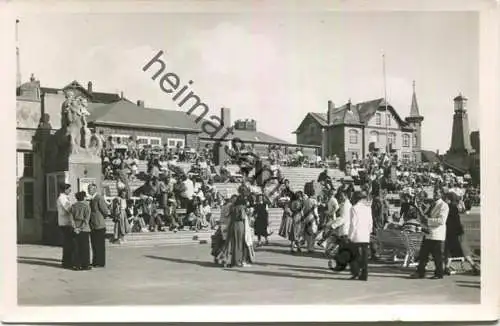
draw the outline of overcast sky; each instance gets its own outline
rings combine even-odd
[[[408,114],[411,102],[412,80],[416,80],[417,94],[421,113],[425,118],[423,126],[423,145],[424,149],[446,151],[450,144],[454,98],[460,91],[469,98],[469,115],[471,131],[478,129],[478,76],[479,22],[477,14],[460,12],[425,12],[309,13],[213,14],[48,14],[20,17],[19,32],[22,76],[25,81],[33,72],[45,87],[62,87],[74,79],[85,85],[91,79],[95,91],[122,92],[132,101],[143,99],[148,107],[178,109],[169,95],[165,94],[142,68],[159,50],[163,50],[168,70],[179,75],[182,85],[193,80],[192,90],[217,114],[221,106],[232,108],[232,118],[255,118],[259,130],[288,141],[296,141],[293,132],[308,112],[326,112],[328,99],[341,106],[351,99],[353,103],[383,97],[382,52],[386,54],[388,100],[403,117]]]

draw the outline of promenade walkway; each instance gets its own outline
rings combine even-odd
[[[480,277],[468,275],[454,275],[441,280],[413,280],[406,277],[413,271],[391,264],[370,265],[370,277],[368,282],[350,281],[348,272],[334,273],[327,269],[327,261],[321,254],[293,256],[288,252],[288,247],[281,243],[275,243],[268,247],[259,248],[257,252],[257,263],[250,267],[237,269],[224,269],[213,265],[209,245],[179,246],[141,248],[108,248],[107,269],[97,269],[87,272],[74,272],[59,268],[60,248],[54,247],[23,245],[18,246],[18,299],[20,305],[172,305],[198,304],[393,304],[455,304],[480,303]]]

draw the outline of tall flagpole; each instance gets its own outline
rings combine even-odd
[[[22,80],[21,78],[20,63],[19,43],[18,32],[19,19],[16,19],[15,32],[16,52],[16,87],[20,87]]]
[[[383,72],[384,92],[385,112],[385,121],[386,141],[386,154],[389,155],[389,143],[388,122],[388,111],[387,92],[386,71],[385,54],[384,52],[382,56],[383,62]]]

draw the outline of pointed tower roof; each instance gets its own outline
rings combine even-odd
[[[419,109],[416,95],[415,86],[415,81],[413,81],[413,90],[412,101],[410,111],[410,117],[420,117]]]

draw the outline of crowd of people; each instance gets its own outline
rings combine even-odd
[[[269,207],[283,208],[283,217],[277,233],[290,242],[290,252],[324,250],[327,243],[334,243],[337,249],[335,270],[340,271],[350,266],[353,279],[367,280],[368,276],[368,259],[380,260],[381,233],[388,228],[423,235],[419,255],[415,258],[420,264],[414,277],[423,277],[430,253],[436,265],[435,278],[452,273],[447,258],[459,255],[466,258],[477,273],[480,269],[473,260],[460,219],[460,213],[469,211],[473,205],[479,205],[479,189],[471,185],[468,176],[459,176],[437,164],[404,162],[391,155],[371,153],[363,160],[356,159],[346,163],[344,179],[333,180],[325,163],[318,160],[316,166],[326,166],[317,179],[307,183],[301,191],[293,191],[279,168],[287,163],[280,148],[270,146],[266,157],[256,154],[251,146],[228,150],[231,159],[214,172],[210,147],[188,156],[181,148],[159,151],[137,146],[131,138],[127,144],[118,144],[109,139],[104,144],[102,157],[105,176],[115,178],[119,194],[108,203],[92,184],[87,191],[75,194],[76,203],[69,200],[70,185],[62,185],[58,201],[59,223],[63,231],[63,267],[84,270],[105,265],[105,219],[109,217],[114,221],[113,243],[125,242],[129,232],[144,232],[213,229],[212,254],[216,263],[228,266],[244,266],[256,261],[253,236],[257,236],[257,246],[267,245],[272,231],[269,224]],[[137,160],[147,160],[147,172],[140,177],[145,183],[133,192],[128,182],[137,177]],[[225,181],[239,182],[238,193],[221,196],[214,183]],[[271,194],[262,181],[262,168],[275,185]],[[236,163],[240,169],[237,180],[228,168],[229,163]],[[188,173],[178,166],[178,162],[187,160],[192,164]],[[292,153],[284,153],[300,161],[300,148]],[[211,211],[220,207],[220,220],[215,220]],[[338,167],[338,156],[328,160]],[[92,265],[88,254],[90,243],[92,247]],[[394,202],[399,202],[400,210],[394,211]],[[178,208],[184,209],[185,213],[179,214]]]
[[[417,256],[413,257],[418,265],[414,278],[425,278],[425,270],[431,254],[435,265],[434,278],[439,279],[452,272],[449,257],[464,257],[475,273],[479,273],[479,266],[473,259],[459,215],[469,211],[472,205],[478,205],[478,190],[450,171],[437,164],[418,165],[399,162],[396,158],[383,154],[374,154],[365,162],[353,162],[352,166],[358,169],[358,174],[351,174],[338,183],[330,177],[326,168],[317,179],[304,185],[304,190],[294,192],[285,186],[282,190],[280,202],[283,208],[283,218],[277,234],[290,241],[290,249],[292,253],[304,250],[311,252],[323,247],[328,239],[333,239],[337,248],[335,272],[350,268],[352,279],[368,280],[368,259],[381,260],[381,236],[386,229],[395,229],[402,233],[418,233],[422,235]],[[212,240],[212,252],[215,262],[227,266],[246,266],[256,259],[253,247],[252,233],[261,237],[271,233],[265,218],[257,219],[254,215],[256,208],[251,199],[251,183],[244,181],[238,190],[238,194],[226,199],[221,214],[220,226]],[[389,194],[398,194],[401,203],[399,211],[392,213],[388,198]],[[362,167],[365,173],[359,173]]]

